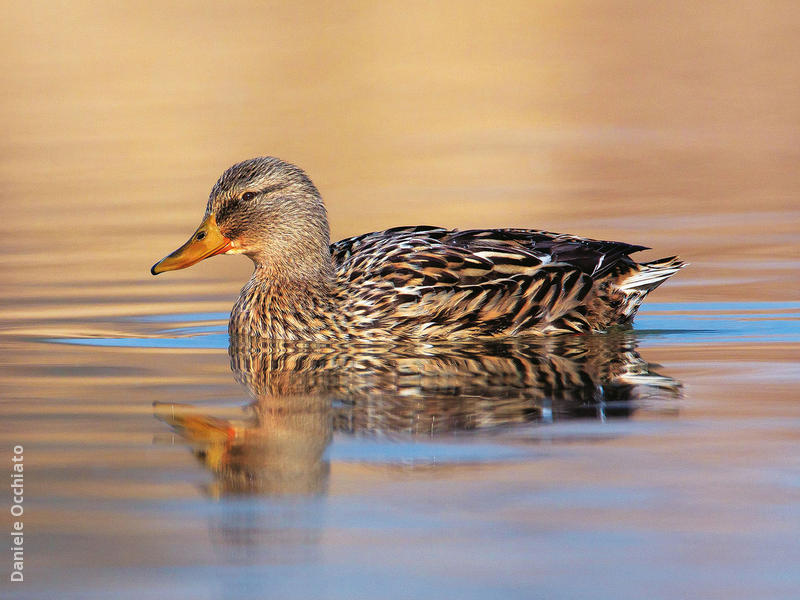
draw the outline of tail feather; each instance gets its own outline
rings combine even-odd
[[[639,271],[632,274],[618,284],[619,289],[626,293],[642,292],[646,293],[651,291],[657,287],[667,279],[687,265],[676,256],[672,256],[645,263],[641,263]]]
[[[639,269],[616,283],[617,289],[625,295],[625,300],[619,313],[619,322],[623,323],[630,322],[634,317],[639,307],[647,295],[667,279],[673,275],[687,264],[682,261],[677,257],[673,256],[646,263],[639,264]]]

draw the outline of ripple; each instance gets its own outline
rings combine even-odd
[[[650,303],[637,315],[636,330],[641,336],[642,345],[733,343],[749,342],[756,343],[800,342],[800,303],[790,302],[723,302],[719,303]]]
[[[338,462],[419,467],[424,466],[438,466],[450,464],[469,464],[492,463],[530,459],[533,452],[526,448],[507,444],[471,441],[467,443],[420,441],[396,439],[371,439],[359,437],[338,436],[327,450],[327,458]]]

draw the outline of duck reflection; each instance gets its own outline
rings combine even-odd
[[[443,436],[459,432],[494,429],[528,423],[580,418],[628,417],[645,399],[677,397],[681,384],[658,373],[636,351],[635,337],[628,332],[595,336],[559,336],[532,343],[511,342],[444,346],[334,346],[231,338],[229,354],[236,379],[246,387],[253,402],[232,416],[185,404],[157,404],[156,415],[175,429],[216,478],[209,492],[214,497],[248,494],[275,496],[312,496],[326,493],[330,466],[325,453],[335,431],[351,435]]]

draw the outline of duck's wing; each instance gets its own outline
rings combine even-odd
[[[392,229],[343,240],[333,245],[332,252],[340,287],[346,294],[345,304],[355,326],[363,331],[373,330],[375,334],[454,337],[515,335],[522,332],[586,331],[592,328],[583,302],[597,281],[629,271],[637,266],[627,255],[645,247],[621,243],[594,240],[536,230],[511,229],[462,231],[431,227],[410,227]]]
[[[576,271],[598,279],[622,267],[629,267],[635,264],[627,255],[648,248],[620,242],[596,240],[536,230],[516,229],[466,230],[462,231],[420,226],[396,228],[341,240],[330,247],[341,282],[347,282],[348,287],[377,279],[392,281],[396,287],[470,285],[520,275],[530,275],[540,267],[557,265],[567,271]]]

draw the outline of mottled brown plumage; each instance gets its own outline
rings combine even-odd
[[[645,295],[685,265],[676,256],[638,265],[629,255],[647,248],[619,242],[602,241],[536,230],[510,229],[458,231],[434,227],[401,227],[342,240],[331,245],[325,208],[318,190],[301,169],[274,158],[257,158],[232,166],[213,187],[202,226],[185,246],[153,267],[153,273],[187,266],[220,252],[247,254],[256,264],[253,276],[243,289],[231,313],[230,333],[275,339],[333,341],[464,340],[596,331],[631,322]]]

